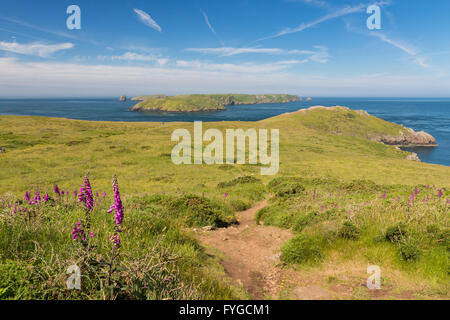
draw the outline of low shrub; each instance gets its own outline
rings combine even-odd
[[[318,214],[317,212],[311,212],[307,214],[299,216],[295,221],[292,230],[295,232],[300,232],[308,225],[313,222]]]
[[[360,231],[352,222],[348,221],[346,221],[339,230],[338,235],[340,238],[352,240],[358,240],[360,236]]]
[[[240,176],[242,177],[238,177],[230,181],[224,182],[220,182],[217,186],[218,188],[222,188],[231,187],[242,184],[259,183],[262,181],[252,176]]]
[[[421,252],[418,241],[410,237],[408,237],[408,238],[402,241],[399,245],[399,250],[403,260],[408,261],[415,261],[419,259]]]
[[[386,240],[392,242],[398,242],[405,238],[407,235],[407,228],[405,224],[404,223],[400,223],[400,224],[393,226],[390,227],[386,230],[385,237]]]
[[[304,186],[297,182],[284,182],[277,185],[277,186],[272,189],[273,193],[278,197],[283,197],[295,195],[300,193],[304,191],[305,190]]]
[[[320,261],[323,255],[321,249],[318,244],[316,240],[311,238],[304,235],[298,235],[285,243],[281,249],[281,261],[288,263],[297,263],[299,264],[311,261],[315,262]]]

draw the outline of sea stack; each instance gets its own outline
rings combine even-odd
[[[312,101],[312,98],[309,97],[305,100],[308,101]]]
[[[119,100],[120,101],[124,102],[128,100],[127,99],[126,95],[122,95]]]

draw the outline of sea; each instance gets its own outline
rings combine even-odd
[[[441,165],[450,166],[450,98],[331,98],[314,98],[310,101],[286,103],[228,106],[226,111],[191,113],[148,112],[144,113],[128,111],[137,102],[133,101],[119,102],[117,96],[113,98],[57,98],[49,99],[0,99],[0,115],[39,116],[98,121],[153,122],[185,122],[202,121],[206,122],[227,121],[257,121],[282,114],[317,105],[330,106],[345,106],[355,110],[364,110],[377,117],[412,128],[417,131],[426,131],[435,137],[439,146],[435,148],[406,148],[405,150],[417,153],[422,161]]]

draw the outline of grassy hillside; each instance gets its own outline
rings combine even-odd
[[[267,103],[282,103],[301,100],[299,97],[291,95],[275,94],[277,95],[258,95],[236,94],[213,94],[211,95],[189,95],[167,96],[161,96],[157,95],[151,96],[141,96],[131,99],[134,100],[138,100],[142,101],[130,109],[133,111],[158,111],[181,112],[194,112],[205,111],[224,110],[226,105],[250,104]]]
[[[276,177],[261,177],[259,165],[217,165],[175,166],[171,160],[171,133],[178,128],[193,130],[192,123],[122,123],[94,122],[36,117],[0,116],[0,145],[7,149],[0,157],[0,298],[170,298],[247,298],[246,293],[230,284],[216,258],[209,257],[187,230],[212,225],[223,227],[235,223],[234,212],[248,208],[271,194],[275,196],[269,207],[258,215],[260,222],[294,230],[300,238],[287,243],[282,252],[283,261],[289,265],[294,264],[306,272],[321,274],[328,265],[351,272],[350,265],[378,264],[384,269],[383,278],[394,289],[404,290],[409,287],[422,297],[448,297],[448,251],[450,167],[407,161],[407,153],[369,139],[381,133],[397,134],[403,127],[355,111],[320,109],[296,112],[257,122],[236,122],[204,123],[204,129],[255,128],[280,128],[280,171]],[[72,193],[82,182],[88,171],[96,202],[92,215],[95,247],[92,255],[71,239],[72,226],[85,212]],[[119,269],[105,289],[108,272],[105,264],[112,248],[108,238],[112,229],[112,216],[105,213],[112,202],[111,178],[115,173],[118,177],[125,213]],[[85,273],[84,288],[81,292],[65,291],[66,267],[75,263],[82,265]],[[42,206],[30,205],[23,200],[26,191],[34,193],[37,188],[43,196],[47,191],[53,200]],[[408,230],[392,241],[388,234],[403,223]],[[53,193],[53,183],[66,193],[61,197]],[[147,289],[142,291],[131,289],[147,283]],[[162,270],[151,269],[158,262],[165,266]],[[311,259],[301,260],[305,253],[312,254]],[[23,211],[13,213],[15,205]],[[411,204],[411,193],[416,194]]]

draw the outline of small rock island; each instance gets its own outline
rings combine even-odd
[[[185,112],[194,112],[211,111],[226,110],[226,106],[233,105],[255,104],[274,103],[285,103],[297,101],[302,101],[302,99],[296,95],[278,94],[250,95],[251,94],[194,94],[190,95],[179,95],[175,96],[157,95],[145,95],[136,97],[131,100],[136,101],[141,101],[130,109],[132,111],[139,111],[143,112],[148,111]]]
[[[119,99],[119,101],[123,102],[127,101],[127,99],[126,95],[122,95]]]

